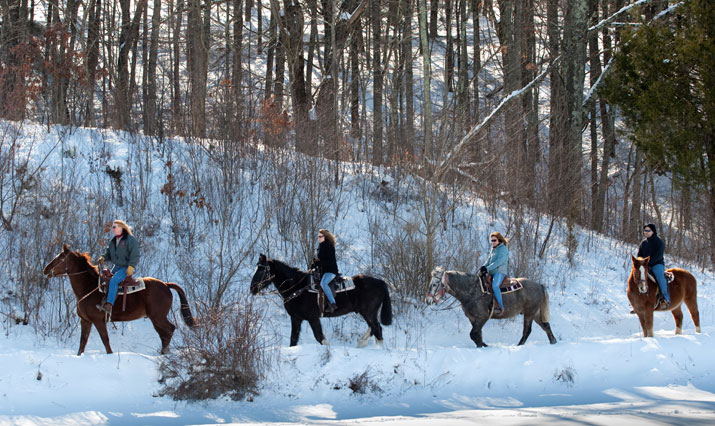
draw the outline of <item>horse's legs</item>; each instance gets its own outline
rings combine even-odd
[[[680,306],[678,306],[678,307],[672,310],[671,311],[672,314],[675,321],[676,328],[675,329],[675,335],[682,334],[682,332],[683,314]]]
[[[369,334],[367,333],[360,338],[358,342],[358,347],[363,347],[367,346],[370,336],[374,335],[378,343],[382,342],[383,338],[382,333],[382,329],[378,321],[377,316],[377,310],[380,308],[377,305],[372,312],[365,313],[361,312],[360,314],[369,326]]]
[[[327,345],[328,343],[324,335],[322,330],[322,326],[319,318],[315,318],[308,320],[312,330],[315,338],[319,343],[323,345]]]
[[[645,324],[645,337],[654,337],[654,333],[653,326],[654,328],[653,312],[653,308],[649,306],[650,307],[646,307],[644,320]]]
[[[291,327],[290,346],[296,346],[298,342],[301,329],[301,325],[303,320],[294,316],[291,316]]]
[[[550,327],[550,323],[548,322],[541,321],[539,315],[537,315],[534,319],[535,322],[544,330],[548,337],[550,344],[554,344],[558,342],[557,341]]]
[[[85,350],[85,349],[91,329],[92,324],[91,321],[81,318],[81,329],[80,342],[79,349],[77,355],[81,355]]]
[[[689,311],[694,324],[696,332],[700,333],[701,331],[699,315],[699,311],[697,303],[697,293],[694,287],[693,291],[688,291],[684,296],[684,301]]]
[[[96,328],[105,347],[107,354],[113,353],[109,342],[109,338],[107,328],[107,323],[101,319],[93,323]]]
[[[482,326],[486,323],[486,319],[484,320],[472,321],[472,328],[470,332],[470,337],[475,343],[479,347],[485,347],[489,346],[483,342],[482,335]]]
[[[645,320],[645,314],[643,314],[637,311],[636,313],[637,313],[638,318],[641,325],[642,330],[643,334],[643,337],[648,337],[646,321]]]
[[[165,317],[150,317],[150,319],[161,340],[162,347],[161,350],[161,354],[165,354],[169,353],[169,346],[174,332],[177,327],[172,323]]]
[[[518,344],[518,345],[522,345],[525,343],[529,336],[531,332],[532,326],[532,322],[534,318],[533,316],[529,315],[525,312],[524,314],[524,318],[523,331],[522,337]]]
[[[372,331],[370,326],[362,336],[358,338],[358,342],[357,347],[360,348],[366,347],[372,334]]]

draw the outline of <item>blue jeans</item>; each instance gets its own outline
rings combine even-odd
[[[667,282],[664,273],[665,269],[663,264],[656,264],[651,267],[651,270],[660,288],[662,294],[666,301],[670,304],[670,296],[668,290]]]
[[[121,282],[126,278],[127,267],[116,266],[112,269],[113,277],[110,279],[107,292],[107,296],[106,300],[113,305],[117,297],[118,285]]]
[[[503,309],[502,294],[501,296],[500,286],[503,281],[506,275],[498,272],[493,274],[492,288],[495,296],[500,307]]]
[[[329,301],[331,304],[335,304],[335,300],[330,289],[329,284],[336,276],[335,274],[330,272],[325,272],[322,277],[320,285]]]

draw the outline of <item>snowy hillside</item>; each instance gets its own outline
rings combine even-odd
[[[338,236],[338,262],[344,274],[364,272],[382,277],[392,285],[394,324],[384,327],[385,348],[379,348],[372,339],[367,348],[357,349],[356,342],[367,326],[356,314],[321,321],[330,346],[319,346],[305,322],[298,346],[289,348],[290,320],[276,294],[267,293],[248,299],[264,314],[261,330],[269,346],[270,366],[257,396],[236,402],[227,398],[191,403],[160,396],[159,340],[148,319],[110,326],[110,337],[115,354],[107,355],[96,331],[92,331],[85,354],[77,358],[78,325],[58,335],[11,322],[9,312],[20,313],[12,298],[4,299],[5,320],[0,339],[0,425],[9,424],[157,424],[164,425],[248,423],[375,424],[518,424],[623,423],[712,424],[715,420],[715,308],[714,273],[666,256],[666,264],[690,270],[698,280],[698,301],[703,332],[698,335],[685,307],[684,334],[676,337],[671,314],[656,314],[654,339],[644,339],[626,298],[626,281],[635,247],[578,229],[573,265],[568,262],[565,225],[557,223],[544,257],[527,261],[550,294],[551,326],[559,343],[552,345],[537,325],[525,345],[516,346],[522,331],[522,318],[488,322],[483,330],[487,348],[477,349],[469,337],[470,324],[452,296],[429,308],[421,300],[400,298],[386,267],[373,252],[377,244],[370,233],[377,217],[417,222],[415,206],[366,198],[380,172],[345,163],[340,187],[329,194],[324,225]],[[36,141],[31,163],[43,161],[42,185],[53,186],[51,176],[71,176],[76,191],[91,199],[107,201],[97,223],[121,216],[136,224],[145,255],[139,272],[179,282],[194,295],[202,294],[196,286],[210,279],[190,280],[192,271],[198,275],[215,266],[198,259],[187,267],[167,213],[172,207],[160,190],[167,182],[166,164],[170,157],[176,182],[192,175],[178,170],[211,166],[190,164],[187,149],[179,142],[152,150],[150,159],[140,159],[142,142],[129,137],[80,129],[69,135],[27,126],[21,136]],[[199,257],[208,258],[222,250],[240,266],[227,287],[231,300],[245,300],[256,260],[260,252],[303,268],[304,248],[281,233],[280,218],[257,225],[249,224],[268,210],[262,200],[277,196],[267,192],[267,170],[277,154],[259,153],[264,163],[248,161],[241,165],[236,193],[245,197],[232,202],[262,214],[231,219],[239,232],[208,234],[194,243]],[[460,199],[448,229],[439,231],[437,264],[474,271],[488,250],[487,237],[490,231],[513,232],[509,211],[488,212],[478,200]],[[48,327],[58,325],[53,318],[75,308],[66,278],[51,278],[43,298],[69,298],[66,312],[50,303],[40,311]],[[98,254],[98,242],[78,237],[92,225],[65,224],[74,249]],[[125,203],[118,204],[103,165],[123,170]],[[61,242],[44,236],[47,254],[36,263],[44,265],[59,251]],[[179,328],[171,347],[180,345],[183,333],[190,333],[179,319],[177,297],[171,319]],[[227,235],[242,243],[237,254],[215,242]],[[3,246],[13,247],[18,236],[0,235]],[[189,227],[187,210],[175,209]],[[531,218],[525,226],[533,230],[540,218]],[[213,202],[210,188],[202,188],[208,202]],[[216,203],[213,219],[224,220]],[[408,186],[394,190],[407,198]],[[390,185],[410,184],[392,179]],[[312,240],[315,230],[303,237]]]

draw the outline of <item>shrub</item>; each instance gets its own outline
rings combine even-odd
[[[213,399],[224,395],[236,401],[257,394],[259,381],[263,378],[268,364],[267,347],[261,339],[262,314],[255,309],[250,301],[244,300],[220,309],[209,309],[199,321],[199,326],[183,332],[184,343],[175,353],[167,355],[162,361],[159,368],[161,375],[160,381],[164,386],[160,392],[161,396],[167,395],[177,400],[198,400]]]

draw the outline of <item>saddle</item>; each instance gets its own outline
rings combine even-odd
[[[505,293],[517,290],[523,287],[521,283],[515,279],[506,275],[499,287],[502,293]],[[484,280],[487,287],[487,292],[492,292],[492,287],[493,277],[491,274],[487,274],[484,276]]]
[[[333,295],[333,297],[337,302],[336,294],[355,289],[355,285],[352,278],[343,276],[341,274],[337,274],[336,276],[328,285]],[[320,273],[316,270],[311,271],[311,282],[308,291],[317,294],[317,302],[321,312],[321,314],[325,312],[325,307],[327,303],[327,298],[320,285]]]
[[[136,277],[132,276],[127,276],[123,281],[118,284],[117,296],[122,296],[122,311],[125,311],[126,307],[126,295],[145,290],[146,286],[143,279],[140,277]],[[113,275],[108,269],[103,269],[100,278],[99,291],[105,294],[107,294],[109,282]]]
[[[343,292],[351,290],[355,288],[355,285],[351,277],[342,276],[341,274],[337,274],[335,278],[329,283],[329,287],[330,287],[334,294]],[[320,275],[318,271],[314,270],[311,273],[311,282],[309,292],[316,293],[323,291],[320,286]]]

